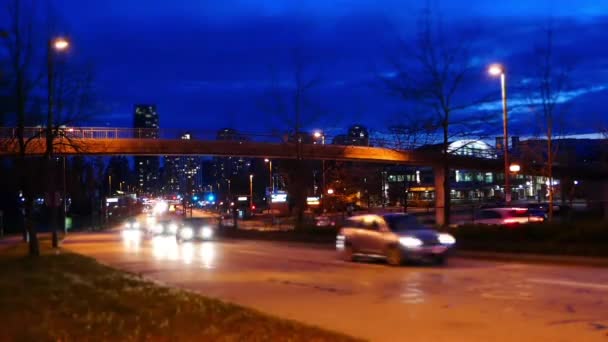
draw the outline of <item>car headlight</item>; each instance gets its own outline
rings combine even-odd
[[[124,230],[122,233],[122,235],[123,239],[128,240],[137,240],[141,238],[141,236],[140,231],[136,230]]]
[[[201,230],[201,237],[204,239],[210,239],[213,235],[213,231],[211,228],[207,227],[203,227]]]
[[[174,234],[177,233],[178,228],[176,224],[170,224],[168,227],[170,233]]]
[[[184,227],[180,232],[180,234],[181,238],[187,240],[192,238],[193,236],[193,232],[192,228],[188,227]]]
[[[139,222],[135,222],[132,224],[132,228],[134,229],[138,229],[140,228],[140,224]]]
[[[132,223],[127,222],[126,224],[125,222],[125,227],[126,229],[130,229],[132,225],[130,224]]]
[[[159,234],[161,234],[163,231],[163,226],[159,224],[159,225],[154,226],[154,233]]]
[[[402,237],[400,238],[399,239],[399,243],[405,247],[410,248],[412,248],[419,247],[423,245],[423,243],[420,239],[413,237]]]
[[[438,235],[438,239],[441,244],[445,244],[450,245],[454,244],[456,242],[455,238],[451,235],[446,233],[441,233],[439,234]]]

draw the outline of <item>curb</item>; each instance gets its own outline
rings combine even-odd
[[[555,264],[577,266],[604,267],[608,267],[608,258],[607,258],[572,256],[558,255],[546,255],[519,253],[484,252],[463,250],[455,250],[453,256],[471,259],[497,260],[511,262],[522,262],[544,264]]]

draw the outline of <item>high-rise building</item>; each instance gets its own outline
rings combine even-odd
[[[144,139],[157,139],[159,136],[159,118],[155,105],[139,104],[134,106],[134,137]],[[135,166],[137,178],[137,186],[142,193],[153,194],[158,191],[159,181],[159,157],[135,157]]]
[[[335,136],[332,141],[332,144],[337,145],[346,145],[365,146],[369,146],[369,133],[367,128],[362,125],[357,124],[349,127],[346,134],[340,134]]]
[[[200,192],[202,189],[202,178],[201,161],[200,157],[194,156],[174,157],[176,156],[167,156],[165,159],[165,169],[164,192],[169,193],[177,193],[182,194]],[[191,133],[186,132],[179,137],[184,140],[190,140],[194,138]]]
[[[240,157],[213,157],[213,178],[216,191],[226,197],[233,194],[248,192],[248,181],[249,169],[251,165],[251,160]],[[218,131],[216,138],[218,140],[243,141],[247,141],[246,137],[240,134],[235,129],[225,128]]]
[[[367,128],[361,125],[352,125],[348,130],[347,137],[349,145],[364,146],[369,146],[369,133]]]

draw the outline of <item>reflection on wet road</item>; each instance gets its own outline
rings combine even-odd
[[[290,318],[369,339],[383,341],[413,340],[486,341],[539,340],[562,341],[608,341],[608,269],[549,265],[535,265],[452,258],[445,267],[419,265],[394,268],[379,262],[347,263],[337,260],[332,250],[321,247],[294,244],[229,240],[177,244],[174,238],[123,240],[118,233],[72,234],[64,247],[95,257],[104,262],[167,284],[197,291],[205,295],[238,303],[286,318]]]

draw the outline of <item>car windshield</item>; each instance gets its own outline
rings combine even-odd
[[[406,231],[427,229],[416,217],[408,215],[388,215],[384,217],[384,218],[388,225],[390,230],[394,232],[401,232]]]

